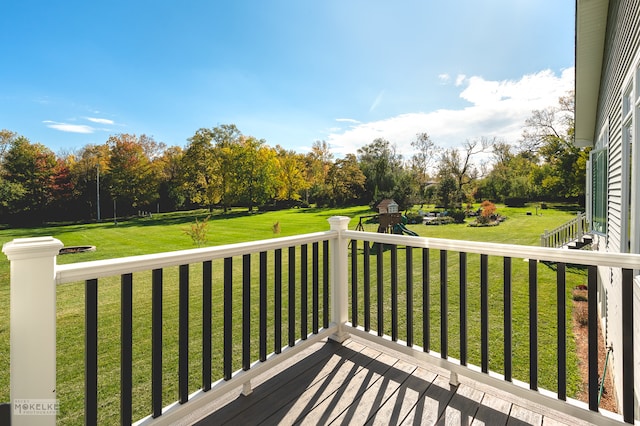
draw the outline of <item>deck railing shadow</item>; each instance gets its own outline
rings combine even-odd
[[[339,347],[334,343],[328,342],[316,353],[272,377],[260,385],[251,395],[239,397],[199,422],[197,426],[224,424],[297,424],[302,422],[326,424],[336,421],[340,424],[433,424],[447,421],[447,416],[461,424],[468,424],[474,419],[486,424],[517,424],[518,419],[509,417],[509,410],[499,410],[482,404],[475,391],[468,388],[459,393],[460,385],[450,385],[447,377],[423,370],[419,375],[416,368],[396,367],[403,361],[383,359],[364,354],[349,347]],[[356,390],[352,386],[351,379],[356,383]],[[365,377],[354,380],[356,375]],[[332,368],[327,369],[327,362]],[[471,393],[471,398],[464,392]]]

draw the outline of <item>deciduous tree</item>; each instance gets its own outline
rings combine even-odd
[[[189,139],[189,143],[182,158],[181,165],[183,173],[183,186],[191,202],[205,206],[211,210],[215,204],[219,203],[222,196],[221,191],[220,177],[217,173],[216,167],[217,163],[214,159],[214,153],[211,135],[207,129],[200,129]]]
[[[159,202],[166,209],[172,210],[184,206],[187,199],[183,185],[185,183],[183,179],[183,162],[184,152],[182,148],[178,146],[171,146],[164,150],[161,156],[153,160],[153,164],[157,171],[160,183],[159,188]]]
[[[53,178],[57,161],[56,157],[53,152],[43,145],[39,143],[32,144],[26,137],[18,136],[11,143],[10,148],[5,152],[3,166],[4,179],[11,186],[5,195],[12,200],[13,211],[20,215],[16,218],[23,222],[31,222],[35,223],[47,219],[47,208],[52,199],[53,191]],[[18,194],[23,196],[17,198]]]
[[[107,142],[109,149],[109,170],[105,177],[112,198],[126,203],[124,208],[129,208],[129,213],[146,206],[158,198],[158,177],[154,173],[150,160],[147,156],[143,145],[140,141],[148,141],[149,137],[143,136],[139,138],[130,134],[121,134],[110,137]]]
[[[455,149],[451,148],[446,150],[442,153],[438,167],[438,175],[440,180],[449,177],[453,178],[456,184],[455,192],[450,197],[456,202],[464,202],[471,191],[471,184],[481,177],[482,164],[476,161],[478,154],[485,153],[496,142],[496,138],[490,138],[482,137],[478,139],[467,140],[461,149]]]
[[[365,183],[367,199],[365,201],[375,204],[385,198],[393,198],[393,192],[397,178],[402,168],[402,156],[396,152],[396,148],[388,141],[379,137],[370,144],[364,146],[358,150],[358,160],[361,169],[366,178],[366,183]]]
[[[330,150],[329,145],[326,141],[316,141],[312,144],[311,151],[305,156],[305,161],[306,165],[304,171],[307,180],[310,184],[310,188],[306,193],[306,201],[309,202],[309,194],[314,202],[324,203],[324,201],[329,199],[331,195],[329,192],[328,179],[329,171],[333,165],[334,157]]]
[[[521,141],[521,149],[534,155],[538,162],[540,169],[536,182],[541,188],[543,196],[552,197],[578,197],[584,195],[585,189],[586,165],[589,149],[579,148],[573,143],[574,135],[574,94],[571,90],[567,95],[559,98],[558,105],[549,107],[542,110],[534,110],[531,116],[526,120]]]
[[[236,158],[236,163],[238,190],[239,199],[247,205],[249,211],[252,211],[254,206],[264,204],[275,196],[277,184],[277,168],[278,168],[275,151],[266,145],[264,140],[259,140],[253,137],[242,137],[239,142],[238,152]]]
[[[276,146],[277,159],[278,165],[278,183],[277,200],[296,201],[301,200],[301,194],[309,187],[310,183],[306,180],[304,170],[305,165],[304,156],[293,151],[288,151],[280,146]]]
[[[364,189],[366,178],[360,169],[357,158],[354,154],[347,154],[344,159],[337,159],[330,167],[327,178],[330,191],[330,198],[332,205],[337,206],[352,204],[358,200]]]

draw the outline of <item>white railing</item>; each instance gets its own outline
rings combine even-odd
[[[541,236],[540,245],[543,247],[548,247],[557,248],[565,246],[570,243],[580,240],[584,235],[589,233],[588,220],[587,222],[586,213],[578,213],[576,217],[565,223],[549,231],[546,230]]]
[[[315,335],[292,344],[278,355],[271,354],[267,360],[254,362],[248,370],[235,372],[230,380],[219,380],[207,391],[200,390],[189,395],[187,403],[173,403],[163,409],[161,415],[155,419],[151,416],[140,420],[138,424],[168,424],[203,406],[233,388],[241,385],[246,393],[250,392],[250,380],[313,342],[328,336],[342,342],[351,333],[449,369],[452,373],[463,375],[495,385],[513,393],[591,422],[606,424],[620,424],[621,416],[601,411],[590,401],[589,406],[537,388],[488,371],[484,367],[475,367],[424,347],[396,341],[393,337],[376,335],[357,324],[349,315],[350,300],[349,291],[354,291],[353,282],[349,283],[349,270],[354,270],[354,241],[425,250],[437,250],[447,266],[446,252],[472,253],[485,257],[492,256],[527,259],[533,271],[539,261],[590,266],[592,271],[599,267],[613,267],[628,270],[640,269],[640,255],[576,251],[549,248],[450,240],[352,231],[347,231],[348,217],[334,217],[329,219],[331,231],[240,244],[64,265],[56,265],[56,254],[63,245],[53,237],[17,239],[4,245],[3,250],[11,262],[11,401],[23,399],[56,400],[56,285],[66,283],[208,261],[326,241],[329,245],[329,264],[330,323]],[[52,414],[40,416],[13,416],[13,425],[55,424],[56,416]],[[633,354],[628,345],[619,344],[619,353],[633,368]],[[529,291],[536,291],[536,275],[534,271]],[[444,286],[449,285],[446,274],[439,279]],[[629,422],[629,405],[624,408],[626,422]],[[532,373],[532,383],[537,380],[537,371]],[[594,333],[594,322],[590,321],[590,333]],[[595,298],[590,308],[596,309]],[[633,382],[632,367],[629,376]],[[626,383],[625,389],[634,388]],[[628,394],[621,399],[630,400]],[[349,255],[349,243],[353,249]],[[590,290],[596,292],[595,284]]]
[[[338,229],[347,229],[348,217],[334,217],[329,219],[331,231],[238,244],[62,265],[56,265],[56,256],[64,244],[52,237],[16,239],[4,245],[2,250],[11,262],[10,282],[11,286],[10,350],[11,374],[10,394],[13,425],[53,425],[57,422],[55,409],[46,414],[34,415],[20,415],[13,405],[15,401],[39,401],[53,404],[56,398],[56,285],[195,263],[238,256],[324,241],[329,241],[331,256],[347,258],[345,245],[337,246]],[[198,391],[189,395],[189,404],[173,403],[162,409],[162,415],[155,419],[150,416],[140,420],[136,424],[171,424],[196,409],[241,385],[244,393],[251,393],[250,380],[318,341],[326,337],[342,342],[347,336],[343,330],[347,320],[347,286],[337,284],[347,282],[347,264],[334,258],[330,262],[336,265],[330,271],[332,302],[330,324],[318,333],[297,341],[295,345],[284,348],[277,356],[270,354],[264,362],[255,362],[248,371],[236,371],[231,380],[219,380],[206,392]]]

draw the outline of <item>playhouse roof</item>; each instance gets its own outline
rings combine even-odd
[[[389,206],[390,205],[399,205],[392,199],[384,199],[378,204],[377,208],[385,208]]]
[[[392,213],[397,212],[398,208],[398,204],[392,199],[384,199],[378,204],[377,208],[380,214],[381,213]]]

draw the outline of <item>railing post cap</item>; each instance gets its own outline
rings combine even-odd
[[[4,244],[2,248],[2,251],[10,261],[13,260],[43,257],[51,257],[57,255],[64,244],[59,240],[50,236],[45,237],[25,238],[18,238]]]
[[[349,221],[351,220],[351,218],[346,216],[333,216],[328,219],[328,222],[329,220],[331,230],[347,230]]]

